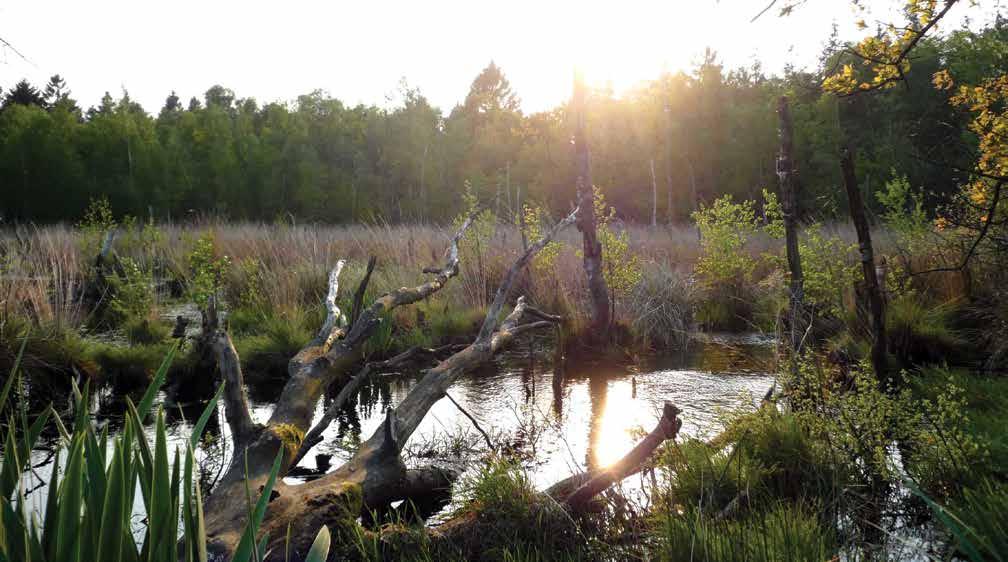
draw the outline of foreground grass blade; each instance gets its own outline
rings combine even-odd
[[[323,525],[319,531],[305,559],[305,562],[325,562],[327,558],[330,547],[331,537],[327,526]]]
[[[84,495],[83,484],[84,460],[84,436],[79,434],[75,438],[68,454],[67,465],[64,480],[61,486],[59,499],[61,504],[59,518],[57,538],[57,560],[71,562],[79,559],[79,547],[81,535],[80,520],[82,503]]]
[[[207,562],[207,557],[205,526],[203,516],[199,484],[193,482],[193,471],[195,464],[193,447],[188,446],[187,450],[184,473],[183,520],[185,526],[184,536],[187,558],[188,562]]]
[[[47,560],[54,560],[56,553],[57,524],[60,505],[58,501],[60,454],[61,449],[57,447],[54,455],[53,468],[47,491],[46,510],[43,523],[42,534],[43,551]]]
[[[233,562],[246,562],[250,560],[253,554],[253,549],[258,547],[255,543],[255,536],[261,523],[278,474],[283,456],[283,451],[281,447],[276,457],[269,476],[260,496],[254,508],[251,512],[245,531],[233,557]]]
[[[122,545],[124,537],[124,529],[128,524],[130,514],[125,503],[125,489],[127,485],[123,459],[124,452],[121,443],[117,442],[112,457],[105,490],[104,503],[101,514],[101,526],[99,530],[99,537],[96,560],[104,560],[117,561],[121,559]]]
[[[19,371],[20,365],[28,338],[26,336],[23,340],[13,365],[8,375],[8,377],[0,394],[0,413],[4,412],[3,411],[11,389]]]
[[[202,437],[203,432],[212,414],[216,411],[217,405],[224,389],[224,383],[222,382],[193,427],[192,433],[190,437],[190,443],[193,449],[197,448]]]
[[[906,480],[904,482],[908,489],[924,501],[943,524],[956,538],[960,547],[972,562],[984,562],[985,558],[979,553],[970,538],[971,535],[975,536],[974,532],[960,520],[950,513],[946,509],[935,502],[915,485],[912,481]]]
[[[145,393],[136,407],[139,416],[142,421],[150,412],[157,393],[164,384],[168,370],[181,344],[181,340],[177,340],[179,342],[172,345],[159,367]]]

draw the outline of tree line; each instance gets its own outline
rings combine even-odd
[[[117,100],[107,93],[97,106],[82,110],[58,74],[40,89],[23,80],[0,91],[0,216],[4,221],[73,222],[92,199],[106,198],[115,214],[178,220],[209,215],[236,220],[370,221],[445,221],[462,210],[464,189],[503,216],[515,216],[519,201],[535,201],[559,216],[573,201],[575,180],[572,115],[569,105],[526,115],[503,70],[491,62],[474,80],[465,99],[446,114],[403,80],[394,106],[347,105],[319,90],[290,101],[261,104],[217,84],[186,103],[173,92],[154,116],[123,91]],[[932,74],[949,67],[968,84],[1007,70],[1004,49],[1008,28],[1000,17],[980,30],[963,29],[922,41],[904,85],[843,102],[823,88],[823,78],[853,58],[835,35],[826,43],[816,70],[767,75],[758,64],[726,70],[712,50],[689,72],[667,73],[619,97],[606,87],[589,91],[585,107],[593,180],[626,221],[685,221],[698,206],[726,193],[751,200],[776,183],[776,100],[783,94],[792,99],[795,152],[801,207],[823,218],[846,211],[836,154],[843,138],[850,142],[868,194],[895,176],[906,177],[933,210],[969,179],[956,162],[969,162],[977,143],[968,129],[969,113],[948,103],[952,93],[932,86]]]

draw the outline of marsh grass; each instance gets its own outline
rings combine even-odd
[[[820,523],[820,516],[812,509],[780,503],[765,511],[759,511],[739,520],[718,520],[697,511],[688,511],[680,515],[667,514],[656,522],[660,540],[656,560],[674,561],[689,560],[699,562],[756,562],[823,561],[833,559],[838,549],[834,532]]]
[[[577,555],[587,556],[587,544],[576,523],[562,507],[536,490],[524,469],[511,461],[493,458],[480,466],[475,473],[465,475],[455,486],[455,491],[460,500],[455,515],[474,514],[473,528],[458,546],[468,560],[474,556],[489,560],[506,560],[510,557],[559,554],[561,558]]]

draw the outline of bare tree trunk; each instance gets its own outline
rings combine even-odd
[[[797,362],[801,353],[805,327],[803,276],[797,237],[797,218],[799,213],[797,199],[797,183],[795,179],[795,167],[793,159],[793,127],[787,96],[781,96],[778,101],[779,133],[780,149],[777,161],[777,173],[780,190],[785,233],[787,259],[790,273],[790,307],[789,322],[792,374],[797,374]]]
[[[885,331],[883,301],[875,266],[873,247],[864,204],[855,174],[853,159],[850,149],[845,147],[841,155],[841,169],[845,188],[848,198],[851,216],[857,233],[868,308],[871,314],[872,334],[871,360],[877,379],[881,382],[889,381],[886,365],[886,335]]]
[[[651,225],[653,229],[657,226],[657,186],[653,157],[650,161],[650,170],[652,186],[652,208]]]
[[[603,274],[602,263],[602,248],[597,236],[597,219],[595,215],[594,194],[594,187],[591,180],[590,156],[586,135],[586,113],[585,86],[582,77],[578,74],[575,78],[573,102],[573,110],[577,120],[574,137],[575,145],[576,185],[578,203],[580,210],[577,221],[577,228],[582,233],[583,245],[583,263],[593,307],[593,317],[589,334],[594,340],[607,341],[611,321],[608,288]]]
[[[672,196],[673,190],[672,159],[673,161],[672,138],[672,125],[671,108],[666,100],[663,110],[665,116],[666,168],[667,200],[667,208],[666,212],[668,225],[673,222],[673,200]]]
[[[693,205],[693,212],[695,213],[699,211],[700,205],[699,193],[698,192],[694,167],[688,154],[684,154],[683,156],[686,162],[689,175]],[[698,241],[701,239],[701,232],[699,226],[696,227]]]

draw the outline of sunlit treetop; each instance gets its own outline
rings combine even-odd
[[[876,33],[847,48],[847,52],[859,59],[870,71],[866,77],[856,72],[854,64],[845,64],[834,73],[826,77],[823,83],[824,90],[840,95],[850,95],[859,92],[890,88],[901,81],[910,68],[910,53],[923,37],[933,30],[938,23],[955,5],[966,2],[959,0],[906,0],[902,5],[903,21],[880,24]],[[867,9],[864,0],[852,0],[852,4],[862,13]],[[869,25],[863,19],[858,19],[858,26],[864,30]],[[976,0],[965,0],[972,6],[976,5]]]

